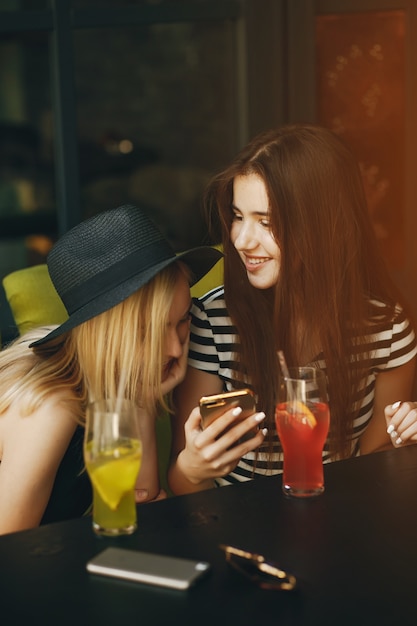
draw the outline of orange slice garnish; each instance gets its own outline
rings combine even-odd
[[[293,414],[297,416],[297,419],[303,423],[309,425],[311,429],[317,425],[317,421],[315,417],[305,404],[297,400],[295,400],[291,402],[290,401],[289,405]]]

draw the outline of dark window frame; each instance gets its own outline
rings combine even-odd
[[[236,28],[236,66],[238,91],[236,98],[236,151],[257,131],[284,122],[287,105],[284,84],[285,0],[263,0],[262,13],[256,0],[193,0],[108,8],[73,9],[71,0],[50,0],[51,8],[34,11],[0,11],[0,34],[45,31],[50,33],[52,38],[51,59],[52,101],[55,125],[55,173],[57,232],[58,237],[82,220],[81,209],[77,128],[77,106],[74,82],[74,54],[72,34],[75,29],[111,28],[190,21],[219,20],[233,20]],[[22,219],[20,230],[15,219],[11,225],[7,219],[3,219],[2,238],[26,235],[36,227],[36,218],[27,223]],[[271,58],[275,59],[274,71],[269,70]]]

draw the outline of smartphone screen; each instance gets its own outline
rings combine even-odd
[[[200,399],[200,412],[202,419],[202,427],[205,428],[224,413],[227,410],[239,405],[242,409],[242,413],[236,418],[238,422],[244,419],[256,411],[256,401],[253,392],[249,389],[242,389],[209,396],[205,396]],[[245,435],[242,439],[251,438],[257,431],[256,427]]]
[[[210,570],[210,563],[203,561],[193,560],[119,548],[109,547],[87,562],[86,568],[91,573],[154,585],[183,590],[187,589]]]

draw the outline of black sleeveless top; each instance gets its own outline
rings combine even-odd
[[[44,524],[66,520],[82,516],[90,512],[92,503],[92,490],[90,481],[87,473],[84,467],[83,450],[83,445],[84,427],[78,426],[75,432],[58,469],[49,501],[40,524]]]

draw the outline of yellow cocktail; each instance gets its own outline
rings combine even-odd
[[[112,449],[102,450],[99,455],[92,452],[93,442],[88,443],[85,448],[85,455],[86,467],[93,486],[93,526],[96,532],[109,535],[128,534],[135,530],[137,523],[136,507],[134,493],[134,486],[140,469],[142,454],[141,441],[132,439]]]
[[[84,444],[84,461],[93,487],[93,529],[97,534],[113,536],[133,533],[137,526],[137,516],[134,492],[135,484],[140,470],[142,457],[142,445],[140,437],[140,409],[135,402],[124,399],[103,399],[90,404],[87,408]]]

